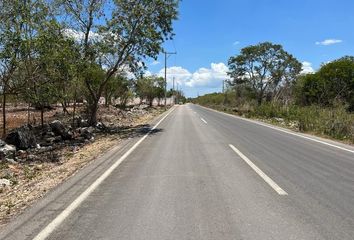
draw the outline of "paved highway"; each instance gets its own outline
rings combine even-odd
[[[108,239],[143,240],[225,239],[341,239],[354,239],[354,148],[350,146],[291,132],[248,120],[241,119],[194,105],[188,104],[181,106],[177,106],[160,120],[152,131],[142,138],[129,140],[125,145],[111,151],[54,191],[2,231],[0,237],[6,239]]]

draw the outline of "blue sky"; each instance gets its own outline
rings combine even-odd
[[[169,51],[177,51],[177,55],[168,58],[168,79],[171,84],[173,76],[186,95],[192,97],[210,92],[221,91],[222,81],[226,76],[228,58],[239,53],[240,48],[253,44],[266,41],[282,44],[286,50],[292,54],[300,61],[305,63],[305,70],[309,71],[318,69],[321,64],[346,55],[354,55],[354,0],[217,0],[183,0],[180,5],[180,14],[179,19],[174,25],[176,35],[174,41],[170,41],[165,44],[165,49]],[[150,62],[148,71],[155,74],[162,74],[164,60],[162,54],[156,62]]]

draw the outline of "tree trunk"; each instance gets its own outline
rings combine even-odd
[[[6,133],[6,89],[4,85],[3,92],[3,104],[2,108],[3,114],[3,137],[5,137]]]
[[[263,100],[263,92],[262,92],[258,94],[257,103],[258,101],[258,106],[260,106],[262,104]]]
[[[88,108],[89,106],[89,115],[90,113],[89,123],[91,126],[95,125],[97,122],[97,114],[99,102],[99,100],[94,100],[94,102],[90,104],[89,104]]]
[[[109,95],[107,89],[105,91],[105,107],[108,107],[109,105]]]
[[[27,123],[29,126],[30,122],[30,103],[28,103],[27,114]]]
[[[67,109],[67,103],[64,101],[61,103],[64,115],[64,117],[67,113],[69,116],[69,113]]]
[[[44,123],[44,108],[42,105],[41,110],[41,126],[43,129]]]
[[[76,101],[77,95],[76,89],[75,88],[74,97],[74,101],[73,110],[72,125],[74,129],[75,127],[75,119],[76,109],[76,105],[77,99]]]

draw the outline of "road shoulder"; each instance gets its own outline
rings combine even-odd
[[[354,153],[354,146],[347,143],[344,143],[336,140],[320,137],[312,134],[299,132],[292,129],[281,127],[277,125],[269,123],[269,122],[247,118],[228,113],[221,111],[216,110],[212,108],[206,107],[198,104],[196,105],[207,110],[211,111],[231,117],[245,121],[269,128],[288,134],[302,138],[308,140],[323,144],[333,147],[341,149],[349,152]]]
[[[132,146],[139,140],[141,136],[145,134],[147,130],[143,127],[140,132],[140,134],[133,134],[130,137],[116,141],[112,141],[103,153],[93,153],[95,157],[91,157],[92,159],[76,170],[67,178],[44,194],[42,198],[34,200],[31,205],[23,211],[23,213],[15,217],[11,218],[8,224],[1,227],[0,231],[0,239],[23,239],[24,237],[28,237],[28,233],[32,234],[39,231],[41,229],[80,194],[120,157]],[[166,113],[165,112],[152,119],[147,119],[146,122],[151,126],[160,120]]]

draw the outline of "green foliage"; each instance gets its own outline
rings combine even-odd
[[[164,79],[161,77],[154,76],[150,76],[148,77],[143,77],[138,79],[136,85],[136,93],[141,99],[145,99],[149,102],[150,106],[153,104],[153,100],[156,98],[161,99],[164,95]]]
[[[54,103],[60,102],[65,113],[67,104],[78,99],[86,98],[88,104],[89,122],[95,124],[99,100],[104,93],[106,99],[119,98],[122,105],[125,105],[129,98],[134,97],[132,82],[122,76],[129,72],[139,76],[145,68],[144,62],[149,58],[155,58],[162,49],[162,45],[164,41],[173,37],[173,22],[177,17],[179,0],[117,0],[110,1],[98,0],[56,0],[52,1],[40,0],[15,0],[11,1],[0,1],[0,87],[2,94],[3,105],[5,109],[7,96],[11,94],[42,110],[42,123],[44,109]],[[144,98],[162,97],[164,93],[159,78],[153,89],[153,94],[147,92]],[[6,111],[3,110],[3,129],[6,130]]]
[[[44,53],[49,48],[46,46],[57,39],[49,42],[40,40],[48,33],[48,27],[54,21],[52,17],[49,13],[49,8],[47,2],[43,0],[33,0],[21,1],[15,0],[13,1],[0,1],[0,77],[3,96],[3,109],[6,105],[6,95],[19,93],[27,100],[43,109],[44,103],[47,104],[55,100],[52,86],[46,83],[50,82],[50,78],[44,70],[48,60],[45,56],[50,56]],[[3,134],[5,134],[6,124],[6,114],[4,108],[3,115]]]
[[[171,90],[167,91],[166,96],[170,98],[170,97],[174,97],[175,99],[175,103],[179,104],[181,101],[181,103],[185,103],[186,101],[186,99],[182,90],[177,90],[169,89]]]
[[[17,0],[12,1],[0,1],[0,76],[2,88],[9,93],[14,93],[20,86],[25,84],[17,79],[13,76],[15,72],[26,71],[32,71],[27,64],[32,57],[35,53],[34,46],[35,38],[37,33],[48,18],[48,12],[45,2],[40,0],[23,1]],[[24,69],[18,69],[22,66],[28,66]]]
[[[177,17],[178,0],[116,0],[112,1],[92,0],[75,0],[71,1],[57,0],[69,17],[65,23],[75,32],[84,36],[78,41],[82,55],[80,61],[89,67],[94,63],[106,69],[104,75],[98,82],[84,77],[83,79],[90,95],[89,107],[90,117],[89,122],[93,125],[96,121],[96,115],[98,106],[98,102],[105,90],[108,83],[117,73],[129,70],[138,76],[145,67],[144,62],[146,58],[155,58],[162,49],[162,43],[167,39],[172,38],[173,34],[172,23]],[[82,72],[91,70],[83,68]],[[104,11],[110,12],[104,15]]]
[[[265,103],[260,106],[256,106],[253,111],[248,113],[247,117],[254,117],[268,119],[272,119],[281,118],[288,125],[295,125],[298,131],[308,132],[312,132],[332,137],[336,139],[347,140],[354,142],[354,114],[347,113],[345,109],[342,105],[337,106],[334,108],[325,108],[317,106],[301,107],[295,105],[285,106],[269,103]]]
[[[133,81],[128,79],[126,76],[122,75],[117,75],[109,80],[106,86],[105,95],[106,101],[107,99],[106,105],[108,105],[110,100],[113,98],[115,99],[119,99],[120,105],[123,108],[125,108],[128,101],[130,99],[134,96],[132,91],[133,85]]]
[[[295,95],[297,103],[303,105],[308,105],[315,104],[319,105],[324,102],[323,96],[324,92],[324,84],[322,80],[318,75],[314,74],[306,74],[308,75],[300,76],[296,83],[295,88]]]
[[[97,64],[93,63],[91,64],[85,64],[84,69],[85,70],[80,73],[80,77],[85,80],[86,85],[91,87],[86,87],[83,92],[86,100],[88,101],[90,105],[96,103],[97,101],[97,97],[95,93],[100,89],[101,85],[101,81],[105,76],[105,71]]]
[[[247,47],[241,50],[241,54],[230,58],[229,65],[231,79],[225,93],[217,93],[209,94],[193,99],[193,102],[220,110],[252,118],[258,118],[294,128],[300,131],[311,132],[332,137],[337,139],[348,140],[354,142],[354,114],[350,113],[354,108],[354,57],[344,57],[324,65],[315,74],[299,75],[301,64],[291,55],[283,50],[281,46],[268,43],[262,43],[257,45]]]
[[[212,94],[208,94],[201,96],[200,96],[193,100],[196,103],[203,105],[213,106],[214,105],[222,105],[224,102],[224,95],[220,93],[210,93]]]
[[[283,97],[281,95],[285,93],[284,89],[289,88],[300,72],[302,65],[297,59],[283,49],[281,45],[265,42],[253,46],[249,46],[242,49],[240,54],[229,59],[229,75],[231,78],[230,85],[236,87],[244,86],[247,88],[252,89],[257,96],[258,104],[261,104],[266,96],[272,99]]]
[[[112,13],[112,18],[108,20],[106,25],[100,27],[100,32],[103,36],[101,47],[103,44],[104,54],[109,55],[115,60],[111,69],[122,67],[122,64],[129,64],[132,69],[140,68],[138,63],[148,57],[154,58],[162,50],[161,46],[165,39],[170,39],[173,35],[172,21],[177,18],[178,0],[114,0],[114,7]]]
[[[304,105],[310,105],[315,104],[323,106],[334,106],[337,102],[341,102],[348,106],[348,110],[354,111],[354,57],[344,57],[324,65],[321,68],[318,72],[300,77],[296,85],[296,98],[298,103]]]
[[[27,82],[27,87],[25,91],[25,95],[28,101],[40,108],[42,108],[58,101],[65,101],[73,97],[73,92],[74,80],[76,79],[77,67],[76,59],[79,54],[75,46],[74,42],[68,39],[64,36],[60,27],[57,22],[53,21],[44,23],[46,24],[39,30],[37,36],[32,40],[34,41],[32,50],[35,50],[36,54],[32,58],[29,64],[37,70],[25,75]]]
[[[1,47],[0,55],[1,69],[5,71],[4,76],[10,76],[9,81],[3,81],[12,91],[12,93],[20,94],[25,100],[40,108],[48,105],[61,99],[67,99],[72,85],[71,83],[75,78],[77,70],[76,67],[76,60],[79,54],[74,42],[65,37],[61,25],[51,16],[48,2],[40,0],[31,0],[29,1],[1,1],[2,12],[1,15],[3,21],[0,25]]]

